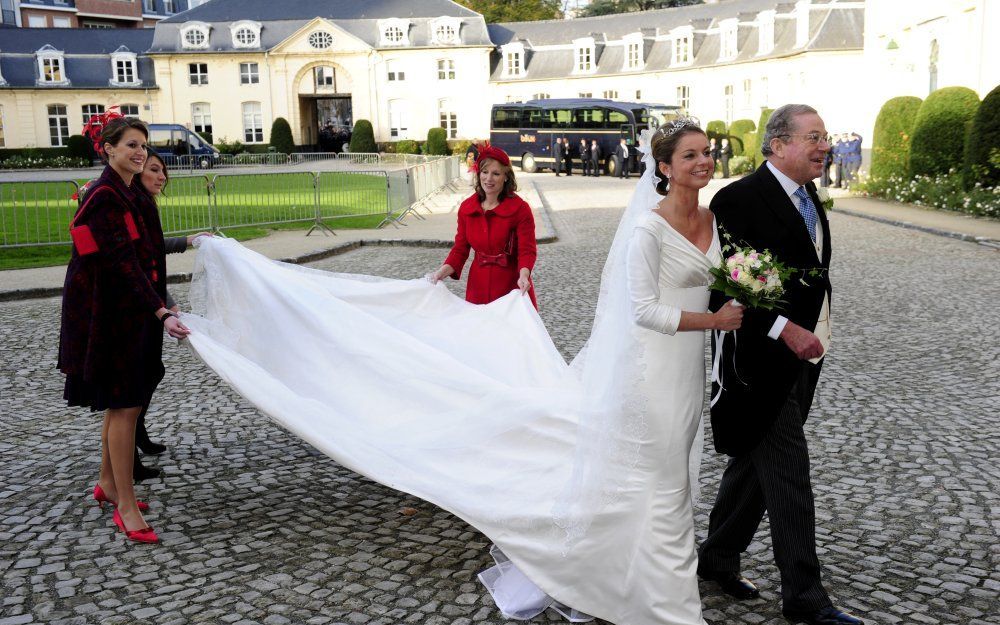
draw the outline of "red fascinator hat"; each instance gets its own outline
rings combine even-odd
[[[502,149],[489,145],[480,149],[478,158],[476,162],[476,169],[479,170],[482,162],[487,159],[495,160],[505,166],[510,168],[511,164],[509,156]]]
[[[91,139],[96,153],[103,156],[103,146],[100,141],[101,133],[105,126],[112,120],[125,117],[120,112],[119,106],[116,105],[111,107],[104,113],[97,115],[93,115],[83,127],[83,135]]]

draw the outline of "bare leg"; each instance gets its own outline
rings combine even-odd
[[[109,412],[111,411],[106,411],[103,422],[101,439],[102,447],[102,458],[99,479],[99,483],[106,496],[112,501],[117,501],[117,494],[109,451],[108,440],[108,434],[110,421]]]
[[[143,529],[147,526],[137,506],[133,485],[133,462],[135,450],[135,423],[141,407],[113,409],[107,410],[108,428],[108,452],[113,473],[119,513],[128,531]]]

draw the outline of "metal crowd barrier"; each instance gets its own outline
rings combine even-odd
[[[330,230],[324,222],[346,217],[383,216],[379,226],[398,222],[413,209],[413,205],[453,181],[460,173],[458,157],[434,157],[418,165],[395,171],[351,171],[243,173],[212,173],[190,176],[174,175],[158,199],[163,230],[167,234],[312,221],[315,227]],[[69,224],[79,204],[72,197],[78,189],[78,182],[66,180],[49,182],[0,182],[0,248],[22,247],[69,243]]]

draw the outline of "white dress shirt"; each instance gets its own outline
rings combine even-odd
[[[823,345],[824,355],[809,361],[816,363],[827,353],[832,337],[832,327],[830,319],[828,294],[824,294],[823,305],[816,326],[813,330]],[[799,199],[793,195],[801,185],[788,177],[769,161],[767,161],[768,168],[773,173],[795,209],[798,213]],[[777,340],[788,321],[786,317],[778,315],[768,334],[770,338]],[[822,224],[817,222],[815,248],[818,259],[822,259],[824,239]]]

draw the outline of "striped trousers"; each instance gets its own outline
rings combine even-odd
[[[731,458],[723,474],[718,495],[710,516],[709,532],[699,551],[699,572],[740,572],[740,554],[748,548],[766,511],[769,518],[775,562],[780,572],[784,610],[809,611],[829,606],[831,602],[821,583],[820,568],[815,545],[815,516],[808,450],[803,428],[818,380],[820,367],[803,362],[799,377],[769,432],[754,450],[744,455]]]

